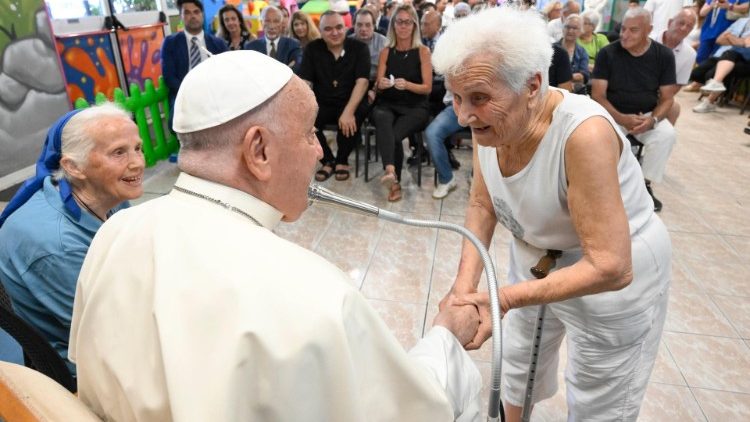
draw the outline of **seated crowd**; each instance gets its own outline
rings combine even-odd
[[[315,169],[316,181],[350,179],[349,157],[361,139],[364,122],[372,123],[384,173],[380,178],[388,202],[401,200],[405,149],[402,141],[411,137],[413,150],[414,135],[420,132],[438,176],[433,198],[443,199],[459,186],[453,171],[459,166],[451,152],[451,137],[470,125],[456,116],[453,91],[433,69],[431,54],[445,28],[478,8],[493,6],[476,1],[383,3],[377,0],[368,0],[356,12],[350,29],[340,11],[322,12],[317,24],[306,13],[270,5],[261,10],[262,35],[257,37],[249,30],[241,13],[230,4],[218,11],[219,30],[215,36],[204,31],[204,8],[200,0],[177,1],[185,31],[166,37],[162,50],[162,70],[169,92],[169,127],[191,142],[192,165],[203,171],[198,159],[212,155],[212,145],[202,132],[237,135],[228,125],[239,116],[273,126],[270,110],[301,107],[286,99],[254,115],[257,104],[247,104],[233,117],[199,128],[175,125],[175,112],[181,108],[177,93],[194,68],[216,55],[232,50],[251,50],[275,60],[267,69],[282,75],[291,83],[283,89],[302,99],[316,132],[310,135],[320,166]],[[667,16],[648,1],[645,8],[631,7],[623,14],[618,40],[612,42],[600,31],[601,17],[596,11],[583,10],[575,0],[564,3],[550,2],[544,12],[554,53],[547,77],[550,86],[591,97],[608,111],[621,132],[643,146],[642,173],[656,212],[663,208],[650,184],[661,182],[676,139],[674,126],[681,112],[673,97],[682,88],[708,94],[692,111],[699,113],[715,111],[717,102],[732,80],[750,77],[750,18],[733,16],[748,12],[749,0],[707,0],[699,12],[685,7]],[[39,330],[67,363],[75,286],[89,246],[102,223],[141,195],[144,164],[137,128],[128,114],[111,104],[65,114],[50,128],[34,177],[24,185],[0,217],[0,280],[12,299],[15,312]],[[455,321],[469,318],[452,308],[439,314],[440,324],[462,339],[469,334],[457,331]],[[689,42],[689,35],[704,16],[697,52]],[[330,147],[323,130],[336,131],[336,152]],[[391,347],[388,351],[396,365],[406,354]],[[302,88],[304,83],[311,88],[317,108],[302,93]],[[210,89],[197,87],[193,80],[193,89],[211,98]],[[234,72],[235,84],[243,84],[242,73]],[[273,75],[264,75],[257,82],[274,81]],[[466,98],[462,101],[482,102],[484,98]],[[75,377],[77,368],[70,362],[69,369]],[[374,320],[373,325],[380,331],[384,326]],[[424,391],[425,400],[435,399]],[[212,75],[202,75],[205,84]]]

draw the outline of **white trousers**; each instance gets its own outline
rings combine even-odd
[[[552,397],[558,389],[557,371],[560,345],[566,338],[567,350],[565,377],[569,421],[636,421],[656,357],[666,316],[671,275],[671,244],[666,228],[658,217],[652,216],[648,223],[631,236],[633,282],[625,289],[570,299],[566,301],[548,304],[544,322],[533,397],[533,403]],[[523,404],[538,305],[511,310],[505,317],[507,324],[503,332],[503,399],[510,404],[519,406]]]
[[[663,119],[652,129],[644,133],[638,135],[634,135],[637,140],[644,144],[642,163],[642,171],[645,179],[658,183],[662,181],[667,163],[673,147],[676,141],[676,133],[674,127],[667,119]],[[622,133],[627,133],[626,129],[621,126]]]

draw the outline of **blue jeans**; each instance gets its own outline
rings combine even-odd
[[[438,175],[438,180],[440,184],[445,184],[451,181],[453,177],[451,165],[449,159],[448,152],[444,144],[444,140],[451,135],[465,128],[459,124],[452,105],[448,105],[438,114],[425,130],[425,134],[427,145]]]

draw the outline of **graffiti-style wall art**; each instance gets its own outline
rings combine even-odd
[[[57,38],[57,48],[59,52],[67,85],[66,88],[71,102],[82,97],[90,102],[94,101],[96,93],[102,92],[111,100],[115,88],[120,86],[113,55],[112,46],[108,32],[100,32],[73,36]]]
[[[118,31],[118,37],[122,59],[128,86],[132,83],[137,83],[141,89],[144,89],[144,84],[145,79],[151,79],[155,84],[161,74],[161,46],[164,38],[163,31],[163,24],[131,28],[127,31]]]
[[[45,138],[49,125],[70,108],[45,6],[43,0],[0,0],[0,177],[8,175],[31,165],[35,162]]]

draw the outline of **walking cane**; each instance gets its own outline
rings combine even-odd
[[[534,332],[534,342],[531,350],[529,370],[527,376],[527,380],[526,389],[522,411],[521,422],[529,422],[532,405],[533,392],[542,333],[543,329],[543,325],[546,309],[546,305],[540,305],[536,321]],[[545,256],[543,256],[535,266],[529,270],[535,278],[542,279],[546,277],[551,269],[555,267],[556,261],[563,253],[558,250],[548,250]]]

